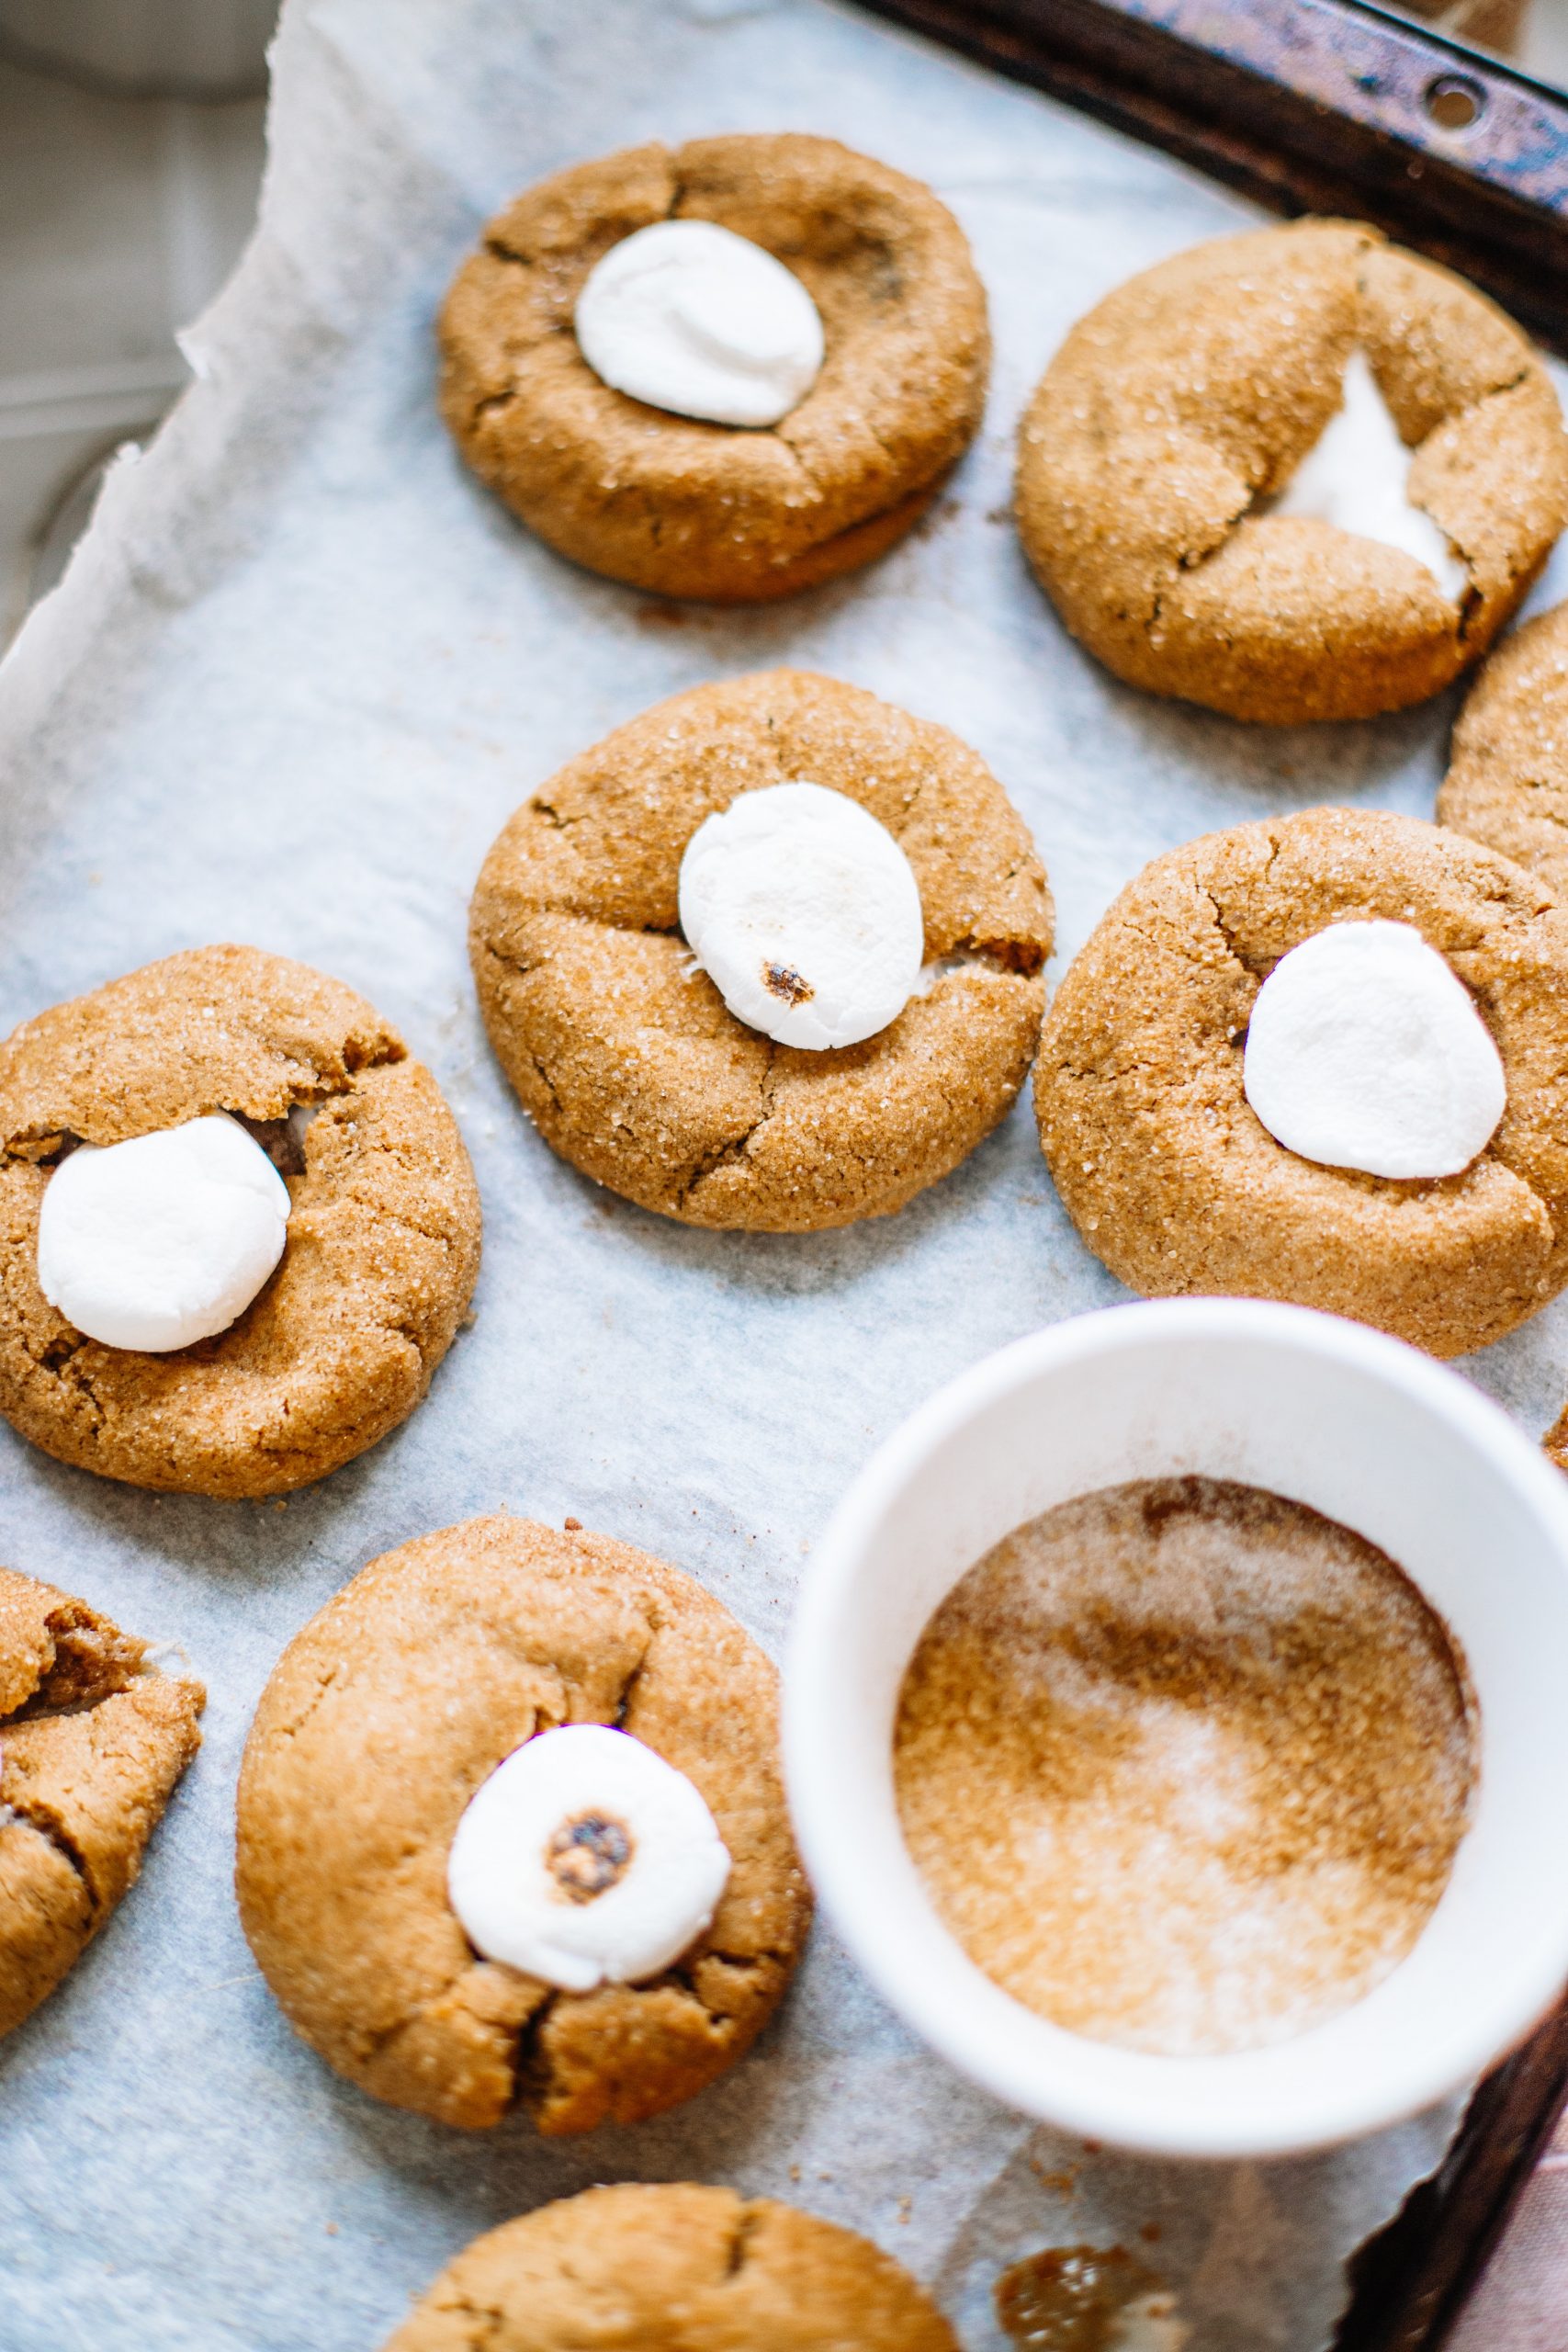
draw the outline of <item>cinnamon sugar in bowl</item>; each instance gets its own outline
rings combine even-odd
[[[1469,1816],[1476,1745],[1463,1668],[1443,1625],[1395,1564],[1375,1546],[1297,1501],[1231,1482],[1191,1476],[1138,1480],[1061,1503],[1005,1537],[964,1576],[930,1620],[903,1680],[895,1734],[895,1779],[903,1835],[939,1912],[974,1961],[1036,2014],[1093,2039],[1176,2056],[1225,2052],[1288,2039],[1365,1996],[1409,1953],[1442,1895]]]

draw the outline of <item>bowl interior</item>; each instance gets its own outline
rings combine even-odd
[[[837,1512],[807,1582],[786,1688],[786,1758],[802,1846],[824,1899],[868,1973],[922,2036],[998,2097],[1066,2128],[1152,2153],[1263,2154],[1326,2144],[1408,2115],[1468,2081],[1530,2027],[1568,1976],[1568,1488],[1521,1433],[1461,1377],[1382,1336],[1303,1310],[1228,1300],[1128,1306],[1058,1327],[990,1358],[936,1396],[875,1456]],[[897,1828],[891,1765],[892,1724],[903,1672],[931,1613],[960,1577],[1004,1533],[1062,1500],[1130,1479],[1187,1473],[1242,1480],[1308,1504],[1382,1545],[1422,1589],[1463,1650],[1479,1704],[1481,1770],[1475,1809],[1448,1889],[1412,1954],[1372,1993],[1336,2018],[1280,2045],[1219,2057],[1168,2059],[1093,2042],[1049,2025],[1004,1994],[969,1961],[929,1903]]]

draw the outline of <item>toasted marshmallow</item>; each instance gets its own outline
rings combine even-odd
[[[791,783],[748,791],[701,824],[686,848],[679,875],[679,915],[686,942],[736,1017],[782,1044],[818,1050],[846,1046],[876,1034],[897,1017],[920,981],[925,930],[918,885],[904,852],[880,821],[848,796],[808,783]]]
[[[1445,596],[1458,604],[1469,587],[1469,573],[1431,516],[1409,501],[1407,484],[1414,453],[1404,444],[1363,351],[1353,350],[1345,372],[1342,403],[1271,507],[1272,514],[1322,519],[1346,531],[1400,548],[1431,571]]]
[[[38,1234],[38,1280],[44,1295],[80,1332],[108,1346],[148,1352],[172,1351],[226,1329],[256,1296],[282,1256],[291,1203],[287,1186],[259,1145],[229,1115],[214,1114],[107,1147],[80,1146],[54,1170],[43,1194]]]
[[[1461,1171],[1488,1143],[1506,1108],[1506,1086],[1501,1057],[1471,995],[1445,958],[1407,924],[1374,919],[1335,923],[1288,952],[1264,983],[1254,1004],[1245,1048],[1244,1090],[1258,1118],[1283,1146],[1311,1160],[1393,1179],[1433,1179]]]
[[[578,344],[591,368],[612,388],[673,413],[737,426],[760,427],[776,424],[798,404],[821,368],[825,347],[821,318],[803,282],[764,248],[712,221],[673,219],[638,230],[609,249],[589,275],[577,300],[574,321]]]
[[[447,1883],[450,1903],[471,1942],[482,1954],[563,1989],[582,1992],[604,1983],[635,1983],[660,1973],[708,1927],[729,1875],[732,1862],[704,1798],[686,1777],[629,1734],[599,1725],[570,1725],[539,1733],[508,1756],[480,1786],[461,1815],[448,1857]]]

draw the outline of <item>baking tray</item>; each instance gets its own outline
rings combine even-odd
[[[840,674],[955,729],[985,755],[1026,815],[1050,866],[1064,962],[1145,858],[1203,830],[1329,798],[1429,815],[1450,705],[1351,729],[1251,731],[1122,689],[1068,643],[1028,577],[1007,520],[1013,425],[1030,387],[1074,318],[1136,267],[1258,218],[1250,202],[1160,153],[830,0],[288,0],[279,41],[261,228],[235,281],[188,340],[197,379],[146,456],[118,468],[64,583],[28,621],[0,676],[0,1026],[176,946],[228,935],[299,956],[364,989],[437,1072],[473,1149],[488,1221],[476,1315],[407,1427],[361,1462],[276,1509],[145,1496],[59,1468],[0,1430],[6,1557],[83,1590],[137,1632],[181,1644],[211,1689],[205,1746],[154,1843],[141,1884],[59,1993],[0,2049],[0,2346],[27,2352],[373,2352],[412,2293],[477,2230],[600,2177],[728,2179],[869,2231],[937,2288],[973,2352],[996,2352],[989,2285],[1015,2252],[1078,2239],[1151,2244],[1201,2316],[1201,2352],[1324,2352],[1344,2301],[1343,2261],[1450,2153],[1458,2113],[1446,2109],[1340,2154],[1270,2167],[1134,2165],[1036,2130],[962,2084],[901,2031],[824,1928],[783,2015],[744,2066],[691,2107],[643,2128],[541,2146],[521,2125],[473,2139],[373,2105],[291,2040],[240,1940],[228,1883],[233,1773],[254,1699],[288,1636],[367,1558],[414,1533],[503,1505],[637,1541],[697,1573],[778,1655],[804,1554],[868,1450],[949,1374],[1010,1338],[1121,1295],[1075,1235],[1046,1180],[1025,1102],[956,1175],[893,1220],[821,1237],[694,1234],[593,1192],[527,1129],[485,1048],[464,955],[464,904],[488,842],[515,804],[563,760],[658,697],[709,677],[784,662]],[[919,532],[872,571],[770,611],[685,612],[571,571],[518,529],[459,468],[434,414],[431,317],[487,212],[544,171],[635,140],[784,125],[833,134],[933,181],[968,229],[993,299],[998,364],[986,429]],[[1568,1302],[1466,1367],[1529,1427],[1544,1428],[1568,1385]]]
[[[867,0],[868,6],[1178,155],[1276,211],[1361,217],[1481,284],[1553,349],[1568,353],[1568,96],[1440,34],[1353,0]]]

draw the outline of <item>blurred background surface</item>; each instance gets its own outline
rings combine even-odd
[[[1568,88],[1568,0],[1382,0],[1382,13],[1417,21],[1452,40],[1481,49],[1555,86]]]
[[[254,221],[264,157],[265,53],[278,0],[0,0],[0,646],[17,628],[30,600],[53,582],[89,513],[103,465],[119,444],[146,438],[187,378],[175,334],[200,311],[231,270]]]

